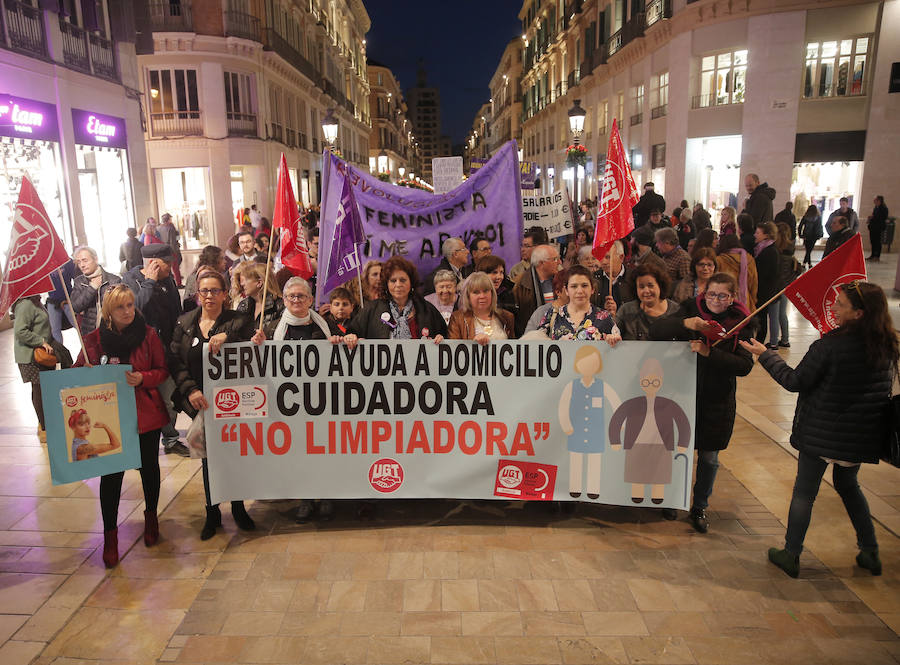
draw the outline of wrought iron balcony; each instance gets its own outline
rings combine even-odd
[[[41,10],[18,0],[4,0],[0,14],[2,21],[0,28],[3,32],[0,38],[5,39],[0,44],[10,49],[30,55],[47,58],[47,41],[43,23]]]
[[[242,38],[258,42],[262,42],[260,24],[260,18],[243,12],[229,10],[224,12],[225,30],[225,35]]]
[[[156,32],[193,32],[193,26],[190,0],[148,0],[152,30]]]
[[[154,137],[202,135],[203,131],[200,111],[169,111],[171,112],[150,113],[150,122],[151,132]]]
[[[266,28],[263,32],[263,43],[266,48],[275,52],[290,64],[313,82],[317,82],[319,78],[318,74],[314,66],[288,42],[272,28]]]
[[[252,114],[233,112],[226,112],[227,127],[229,136],[257,136],[257,118],[256,114]]]
[[[645,9],[646,19],[646,25],[648,28],[658,22],[672,17],[672,7],[671,0],[649,0],[646,5]]]
[[[642,123],[643,117],[643,113],[636,113],[630,117],[630,126],[634,126]]]
[[[662,105],[658,106],[651,109],[651,118],[656,119],[667,115],[667,103]]]
[[[118,75],[112,41],[87,31],[60,18],[59,23],[62,35],[63,57],[65,64],[86,73],[112,80],[118,80]]]

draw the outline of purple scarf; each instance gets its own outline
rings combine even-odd
[[[774,244],[774,240],[766,238],[755,245],[754,250],[754,257],[758,257],[763,250],[769,246]]]
[[[740,264],[738,284],[738,294],[736,300],[745,307],[749,306],[748,299],[748,271],[747,273],[748,257],[747,252],[741,248],[732,248],[726,253],[731,254],[738,254],[740,257]]]

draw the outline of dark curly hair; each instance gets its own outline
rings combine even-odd
[[[398,270],[405,272],[409,277],[411,284],[411,290],[415,290],[420,285],[420,279],[415,265],[401,256],[393,256],[383,264],[381,272],[381,299],[388,301],[392,298],[388,290],[388,283],[391,275]]]
[[[879,285],[860,281],[841,285],[841,289],[854,309],[863,311],[863,316],[859,319],[840,327],[847,332],[856,331],[863,337],[867,359],[870,367],[874,369],[881,369],[888,365],[896,375],[900,358],[900,346],[889,311],[886,296]]]
[[[633,274],[634,283],[637,284],[637,280],[643,276],[650,276],[654,278],[659,287],[661,299],[666,299],[669,293],[671,280],[667,272],[656,265],[652,263],[644,262],[637,267]]]

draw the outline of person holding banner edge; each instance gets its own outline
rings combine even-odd
[[[126,383],[134,387],[141,461],[140,473],[145,504],[144,517],[144,542],[147,547],[155,545],[160,537],[157,510],[160,491],[159,443],[161,430],[169,421],[169,415],[158,388],[169,376],[163,345],[154,329],[148,325],[135,308],[135,296],[129,287],[121,283],[113,286],[106,292],[101,305],[99,325],[84,338],[84,349],[79,355],[74,366],[99,365],[108,362],[131,365],[132,369],[126,373]],[[117,531],[117,518],[124,472],[101,476],[99,494],[104,530],[103,561],[107,568],[115,567],[119,561]],[[70,423],[81,420],[81,414],[76,410],[69,418]],[[114,434],[107,429],[110,439],[114,441]]]
[[[487,344],[494,340],[514,339],[514,319],[511,313],[498,307],[497,293],[490,277],[485,272],[474,272],[464,281],[460,295],[460,309],[451,314],[448,329],[448,338],[460,340],[473,340],[482,345]]]
[[[841,285],[831,310],[837,326],[814,342],[796,368],[791,368],[780,356],[757,341],[741,341],[741,346],[758,358],[763,368],[786,390],[799,393],[790,442],[799,452],[797,473],[790,506],[784,549],[769,548],[768,559],[792,578],[799,577],[799,560],[819,486],[828,464],[833,463],[833,483],[844,504],[856,532],[859,551],[856,560],[858,566],[878,576],[882,571],[876,537],[867,501],[860,488],[857,477],[861,463],[877,463],[882,445],[887,436],[885,414],[889,402],[893,380],[897,375],[900,350],[884,292],[875,284],[858,281]]]
[[[242,314],[224,306],[228,298],[227,284],[223,275],[214,271],[200,273],[197,280],[200,307],[178,318],[168,353],[168,365],[175,384],[173,399],[183,411],[193,418],[210,406],[203,395],[203,348],[206,343],[210,353],[217,354],[224,343],[246,341],[253,335],[252,322]],[[211,504],[207,458],[202,459],[202,471],[206,504],[206,519],[201,532],[201,540],[209,540],[222,524],[220,506]],[[243,501],[231,501],[232,515],[238,527],[243,530],[255,530],[255,523],[247,513]]]

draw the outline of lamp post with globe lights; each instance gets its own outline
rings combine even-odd
[[[576,99],[573,106],[568,112],[568,117],[570,130],[573,136],[573,148],[578,148],[580,143],[580,138],[583,132],[586,112],[580,105],[580,99]],[[578,167],[583,166],[586,161],[586,155],[584,155],[578,150],[570,150],[567,159],[568,164],[573,167],[574,204],[576,208],[576,218],[577,218],[579,206],[578,185]]]

